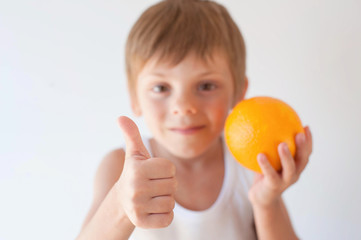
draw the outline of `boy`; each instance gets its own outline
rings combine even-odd
[[[119,124],[126,140],[126,148],[110,152],[102,162],[96,174],[93,203],[78,239],[255,239],[297,239],[281,197],[282,192],[297,180],[307,163],[312,150],[312,136],[307,126],[304,133],[296,135],[297,152],[294,160],[283,142],[278,149],[283,169],[281,173],[276,172],[269,164],[265,155],[259,154],[258,158],[263,174],[256,174],[253,182],[249,178],[251,172],[245,169],[233,160],[224,144],[222,133],[225,120],[229,111],[236,103],[244,98],[248,83],[245,73],[245,47],[241,34],[225,8],[215,2],[190,0],[182,1],[162,1],[147,9],[138,20],[131,30],[126,47],[126,59],[129,88],[133,112],[137,116],[143,116],[153,135],[152,139],[142,139],[137,127],[128,117],[119,117]]]

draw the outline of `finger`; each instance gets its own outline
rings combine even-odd
[[[161,197],[156,197],[151,199],[147,206],[146,212],[150,214],[159,213],[169,213],[174,210],[175,205],[175,201],[173,196],[159,196]]]
[[[171,212],[167,213],[153,213],[148,215],[148,224],[144,227],[147,228],[163,228],[169,226],[173,220],[174,216],[174,214],[172,210]]]
[[[303,171],[306,166],[308,162],[309,156],[309,151],[306,140],[306,136],[304,133],[300,133],[296,135],[296,152],[295,156],[297,168],[298,175],[299,174]]]
[[[175,178],[166,178],[168,179],[164,179],[158,180],[160,179],[154,180],[150,180],[149,183],[149,195],[152,199],[153,198],[161,196],[170,196],[175,194],[177,187],[177,182]]]
[[[174,177],[176,172],[176,168],[175,166],[170,160],[162,158],[151,158],[146,162],[144,162],[144,172],[145,176],[149,179],[159,179],[170,178]]]
[[[285,182],[290,183],[294,179],[296,172],[296,165],[292,155],[287,144],[286,143],[282,143],[278,145],[278,152],[280,157],[282,168],[282,177]]]
[[[145,147],[143,143],[137,126],[130,118],[123,116],[122,116],[118,118],[118,122],[124,136],[126,144],[126,158],[131,157],[136,157],[139,159],[146,159],[150,158],[150,155]]]
[[[313,149],[313,139],[312,134],[310,130],[310,127],[308,126],[306,127],[305,128],[305,134],[306,138],[307,148],[309,155],[312,153]]]
[[[277,184],[279,181],[279,175],[269,162],[265,154],[264,154],[261,153],[257,155],[257,160],[264,176],[269,181],[273,184]]]

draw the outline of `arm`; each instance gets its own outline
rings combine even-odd
[[[115,185],[122,171],[125,157],[125,154],[123,150],[119,149],[120,150],[114,150],[105,157],[99,167],[96,174],[94,184],[94,195],[93,202],[88,214],[85,219],[80,233],[78,236],[77,240],[85,239],[89,240],[94,239],[128,239],[134,229],[134,225],[129,220],[127,216],[124,212],[122,206],[119,206],[119,201],[117,201],[117,189]]]
[[[261,206],[253,205],[253,209],[254,213],[257,235],[259,239],[276,239],[280,240],[284,239],[287,240],[298,239],[294,231],[286,208],[282,199],[278,199],[280,200],[276,201],[271,205],[265,208]]]
[[[249,192],[249,198],[253,207],[256,229],[258,237],[262,240],[285,239],[287,240],[298,239],[292,226],[288,213],[281,196],[284,191],[299,179],[300,175],[306,166],[310,155],[312,151],[312,136],[308,126],[305,129],[305,134],[298,134],[296,137],[296,144],[297,148],[295,158],[295,160],[291,154],[286,144],[282,143],[278,146],[278,151],[280,156],[282,167],[282,172],[276,172],[268,161],[266,156],[263,154],[258,154],[258,162],[262,170],[262,174],[256,174],[254,182]]]
[[[104,200],[90,220],[84,227],[81,232],[77,239],[78,240],[84,239],[88,240],[95,239],[104,239],[115,240],[128,239],[135,227],[131,222],[121,207],[117,208],[113,207],[117,205],[115,189],[113,187],[109,193]]]

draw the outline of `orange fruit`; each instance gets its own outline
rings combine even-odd
[[[242,101],[237,104],[227,118],[225,125],[225,140],[227,145],[235,159],[241,164],[247,168],[260,173],[262,173],[257,161],[257,154],[264,153],[267,157],[271,165],[278,171],[282,168],[277,148],[281,142],[286,142],[292,155],[295,156],[296,147],[295,144],[295,135],[304,131],[301,121],[296,112],[287,104],[281,100],[270,97],[254,97]]]

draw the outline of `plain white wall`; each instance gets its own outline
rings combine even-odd
[[[92,183],[95,171],[102,157],[109,151],[123,144],[122,136],[115,119],[120,115],[132,116],[126,89],[123,57],[125,40],[131,26],[143,10],[155,1],[146,0],[130,1],[97,1],[93,0],[61,1],[0,0],[0,236],[0,240],[31,239],[74,239],[89,207],[92,195]],[[268,95],[283,99],[296,109],[304,123],[310,125],[314,136],[314,151],[309,164],[298,183],[284,194],[296,230],[302,239],[361,239],[361,207],[360,145],[361,128],[359,124],[361,119],[361,72],[361,2],[349,0],[330,1],[322,0],[288,1],[237,1],[221,1],[229,10],[243,32],[248,50],[248,64],[247,71],[250,81],[250,87],[247,96]],[[143,132],[147,131],[141,119],[136,119]]]

